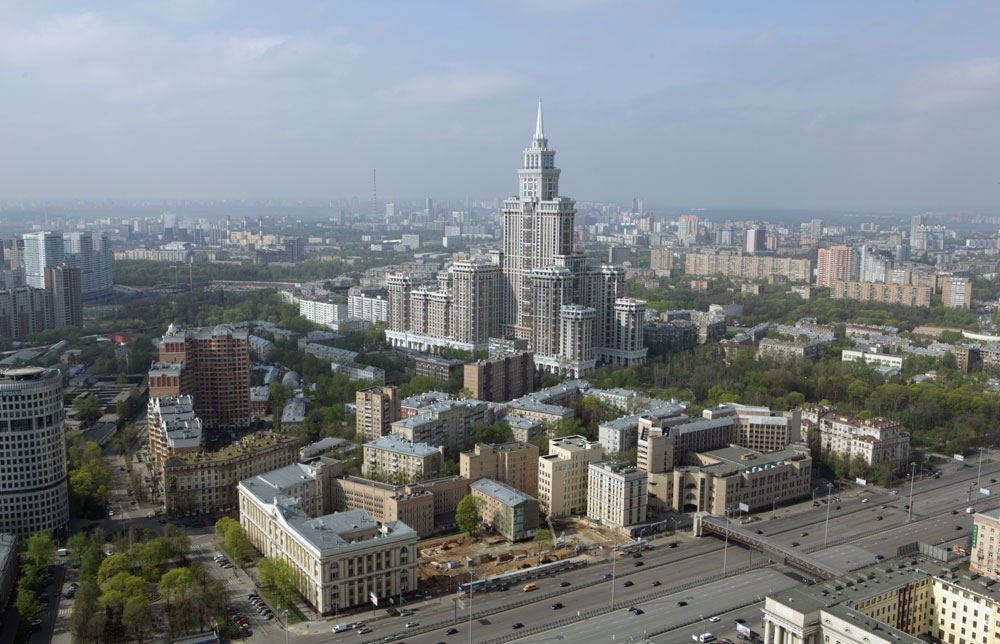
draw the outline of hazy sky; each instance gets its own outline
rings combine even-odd
[[[536,100],[544,99],[547,134],[563,170],[562,193],[580,200],[624,200],[636,195],[677,207],[720,206],[996,212],[1000,192],[1000,3],[951,1],[701,2],[568,0],[248,2],[193,0],[92,3],[0,0],[0,198],[329,198],[371,195],[371,168],[377,167],[380,199],[431,196],[435,199],[506,196],[516,191],[515,169],[534,129]]]

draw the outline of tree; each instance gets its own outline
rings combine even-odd
[[[233,521],[226,529],[224,544],[227,551],[232,556],[243,562],[250,562],[254,557],[255,551],[246,534],[243,528],[239,523]]]
[[[30,623],[41,610],[37,600],[37,596],[35,592],[29,588],[21,586],[18,589],[14,605],[17,610],[22,625],[26,625]]]
[[[134,568],[132,559],[129,555],[117,553],[106,558],[102,561],[95,577],[98,584],[103,585],[109,580],[119,574],[126,573],[130,573]]]
[[[52,565],[56,544],[50,532],[46,531],[40,531],[27,539],[27,554],[28,558],[34,566],[40,569],[47,569]]]
[[[537,543],[543,543],[552,541],[552,535],[549,529],[541,528],[536,531],[533,541]]]
[[[229,516],[223,516],[217,520],[214,526],[216,534],[219,538],[224,538],[228,527],[237,522]]]
[[[456,510],[456,522],[460,530],[473,537],[477,535],[480,529],[482,522],[482,510],[487,503],[481,498],[470,495],[465,496],[458,504]]]
[[[122,624],[127,635],[137,640],[138,644],[142,644],[152,619],[152,610],[148,598],[144,596],[135,596],[128,599],[122,614]]]
[[[500,443],[508,441],[512,438],[512,432],[508,423],[501,421],[497,421],[491,424],[483,422],[478,423],[473,426],[473,434],[474,438],[477,443],[486,443],[491,444]]]
[[[73,410],[79,415],[86,425],[92,425],[100,416],[99,402],[96,395],[80,395],[72,403]]]

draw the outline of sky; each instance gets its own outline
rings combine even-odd
[[[227,0],[155,0],[111,2],[0,1],[0,200],[93,199],[370,199],[373,168],[377,170],[379,199],[491,199],[516,193],[516,169],[533,133],[538,99],[544,102],[546,132],[562,172],[561,193],[581,201],[626,201],[635,196],[669,209],[726,207],[995,213],[1000,195],[1000,38],[1000,3],[954,1],[722,2],[564,0],[239,2]]]

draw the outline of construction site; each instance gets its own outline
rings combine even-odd
[[[419,544],[420,552],[419,565],[420,587],[431,592],[454,591],[471,579],[481,580],[560,561],[569,562],[573,566],[606,561],[612,548],[623,539],[612,532],[585,519],[567,519],[556,523],[549,539],[512,543],[497,534],[486,534],[474,537],[463,534],[428,539]]]

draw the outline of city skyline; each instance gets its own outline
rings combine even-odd
[[[437,199],[509,197],[517,188],[501,174],[515,158],[510,143],[523,135],[522,114],[542,95],[552,124],[550,135],[564,143],[562,166],[572,171],[565,190],[579,201],[621,201],[633,197],[678,207],[989,211],[1000,188],[988,155],[1000,131],[990,118],[1000,97],[1000,66],[987,25],[996,23],[998,8],[982,2],[936,6],[908,3],[806,7],[790,3],[759,8],[560,0],[540,3],[486,4],[427,12],[399,3],[364,8],[308,3],[289,13],[257,4],[175,2],[140,6],[100,2],[85,10],[60,1],[0,8],[0,68],[8,101],[0,133],[8,143],[0,188],[6,199],[334,199],[371,194],[372,168],[377,169],[380,200],[434,195]],[[518,33],[505,47],[482,46],[484,32],[497,39]]]

